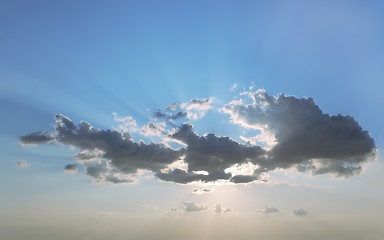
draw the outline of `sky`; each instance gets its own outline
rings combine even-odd
[[[384,150],[384,80],[384,4],[380,1],[186,1],[49,1],[1,0],[0,5],[0,158],[2,165],[0,169],[0,238],[11,240],[27,239],[187,239],[258,239],[356,239],[381,240],[384,236],[384,173],[384,160],[380,153]]]

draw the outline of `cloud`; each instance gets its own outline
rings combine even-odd
[[[187,123],[182,125],[179,130],[172,137],[187,144],[184,161],[188,164],[188,171],[207,171],[209,174],[221,172],[235,164],[241,164],[246,162],[250,159],[252,159],[264,154],[264,150],[257,146],[253,146],[249,147],[239,143],[228,137],[219,137],[213,134],[207,134],[204,136],[198,136],[192,129],[192,125]]]
[[[208,134],[201,137],[196,134],[192,129],[192,125],[187,123],[182,125],[177,132],[172,135],[172,137],[185,143],[187,147],[184,152],[185,156],[184,160],[188,165],[188,170],[175,169],[166,173],[158,173],[157,176],[164,181],[171,181],[179,183],[186,183],[195,181],[210,182],[220,180],[231,180],[232,174],[224,171],[235,164],[240,164],[249,162],[249,161],[265,154],[264,150],[257,146],[248,147],[235,141],[228,137],[218,137],[213,134]],[[241,178],[237,177],[233,178],[233,182],[241,182]],[[204,174],[194,173],[197,171],[205,171],[209,174]],[[253,179],[247,179],[247,182],[257,179],[256,177],[250,177]]]
[[[223,210],[221,205],[220,204],[216,204],[214,208],[214,212],[219,213],[223,212],[221,211]]]
[[[167,125],[163,122],[164,123],[158,123],[148,122],[147,125],[144,126],[140,129],[142,134],[145,136],[157,136],[166,135],[166,130],[163,128]]]
[[[100,157],[100,153],[97,154],[95,153],[80,152],[80,153],[74,155],[74,159],[78,160],[79,161],[86,161],[93,160],[98,157]]]
[[[206,111],[212,108],[211,104],[213,100],[212,96],[211,98],[197,99],[191,99],[190,101],[183,103],[174,103],[167,106],[164,111],[159,110],[154,113],[153,116],[156,119],[164,119],[169,122],[172,122],[176,120],[186,118],[190,120],[197,120],[205,116]]]
[[[221,213],[225,213],[232,212],[232,209],[230,208],[223,208],[221,204],[216,204],[214,207],[213,211],[216,213],[220,214]]]
[[[98,161],[84,162],[85,170],[86,174],[94,178],[95,178],[96,182],[100,183],[107,182],[118,184],[119,183],[130,183],[134,181],[130,177],[130,175],[122,174],[119,169],[113,166],[110,161],[104,160],[100,160]]]
[[[21,143],[26,144],[37,144],[46,143],[51,141],[55,138],[51,136],[50,136],[48,132],[43,132],[39,131],[37,132],[31,133],[27,135],[20,138]]]
[[[144,169],[154,171],[158,171],[179,158],[182,153],[166,147],[160,144],[150,143],[152,144],[139,143],[133,142],[131,137],[128,132],[121,133],[116,131],[106,130],[101,130],[94,128],[88,123],[83,121],[76,127],[69,118],[59,114],[56,117],[57,124],[56,129],[56,140],[64,144],[77,147],[83,150],[93,151],[96,149],[103,152],[102,157],[106,159],[110,159],[113,166],[117,168],[123,173],[136,173],[138,169]]]
[[[125,132],[121,133],[114,130],[102,130],[94,128],[88,123],[83,121],[77,126],[66,116],[59,114],[55,116],[57,124],[55,128],[55,134],[52,135],[56,141],[63,144],[79,148],[81,152],[75,155],[76,160],[84,161],[87,174],[95,178],[99,182],[106,181],[116,183],[129,182],[133,181],[117,175],[123,175],[136,174],[139,169],[143,169],[157,172],[179,159],[182,153],[180,151],[176,151],[161,144],[157,144],[153,143],[149,144],[133,142],[129,133]],[[20,138],[23,143],[39,142],[42,143],[42,138],[51,141],[53,137],[49,137],[48,133],[36,132]],[[97,162],[92,161],[97,157],[105,160]]]
[[[17,167],[20,168],[28,168],[31,166],[25,161],[17,161],[16,164]]]
[[[175,120],[186,117],[187,116],[187,112],[183,112],[179,111],[175,113],[163,113],[159,111],[158,111],[154,113],[153,117],[156,119],[161,118],[165,118],[167,120]]]
[[[300,171],[310,171],[313,175],[330,173],[339,176],[347,177],[360,173],[361,165],[375,156],[376,148],[374,142],[367,131],[362,130],[358,123],[350,116],[331,116],[322,112],[312,98],[298,98],[281,94],[277,97],[271,96],[263,90],[242,93],[252,99],[252,104],[244,104],[244,101],[234,101],[224,106],[221,110],[225,113],[229,114],[233,123],[238,124],[246,128],[269,131],[275,135],[276,143],[268,152],[267,160],[253,162],[260,167],[258,173],[270,171],[279,168],[287,169],[294,166]]]
[[[212,107],[213,98],[193,99],[187,102],[168,105],[164,112],[160,111],[154,113],[155,119],[139,129],[135,120],[131,116],[119,117],[114,113],[114,119],[122,123],[118,130],[104,130],[95,128],[87,122],[82,121],[77,125],[69,118],[60,114],[56,115],[56,125],[52,133],[38,131],[21,137],[21,143],[34,144],[50,142],[74,147],[80,151],[73,158],[84,167],[85,173],[99,182],[126,183],[134,181],[142,170],[147,170],[160,180],[183,184],[195,182],[229,182],[237,184],[244,184],[256,181],[266,181],[264,176],[269,172],[280,169],[295,169],[300,172],[309,172],[314,175],[331,174],[340,177],[348,177],[358,174],[366,162],[375,157],[376,149],[373,139],[351,116],[331,116],[322,112],[312,98],[298,98],[281,94],[277,97],[269,95],[263,90],[240,93],[240,99],[232,101],[222,107],[221,112],[229,115],[232,122],[245,128],[241,136],[233,136],[248,142],[244,144],[228,136],[218,136],[212,133],[200,135],[195,132],[191,123],[177,121],[195,118],[190,114],[197,114],[198,118]],[[161,139],[162,143],[147,143],[134,141],[129,131],[146,136],[154,136]],[[155,120],[164,119],[160,123]]]
[[[64,171],[70,173],[76,173],[78,169],[77,168],[77,164],[68,164],[64,167]]]
[[[232,177],[231,180],[234,183],[248,183],[256,180],[259,179],[259,176],[255,175],[236,175]]]
[[[192,109],[199,110],[207,110],[212,108],[212,106],[210,105],[212,102],[213,98],[205,98],[203,99],[193,99],[188,102],[188,104],[187,102],[183,108],[187,109],[188,110],[194,110]]]
[[[231,92],[236,90],[238,88],[238,84],[234,83],[229,89]]]
[[[119,117],[117,114],[118,113],[113,113],[115,121],[119,122],[122,124],[118,126],[118,130],[123,131],[130,131],[132,132],[137,130],[136,125],[137,127],[137,124],[135,120],[134,120],[132,116]]]
[[[195,190],[194,188],[192,192],[195,194],[204,194],[213,192],[215,190],[211,189],[204,188],[202,189],[196,188]]]
[[[298,216],[304,216],[308,215],[308,211],[303,209],[294,209],[292,213],[293,215]]]
[[[265,214],[275,213],[279,212],[279,209],[272,207],[265,207],[265,209],[261,211],[264,215]]]
[[[189,202],[185,201],[183,203],[185,207],[184,210],[187,212],[197,212],[204,211],[208,209],[208,206],[202,205],[198,205],[193,202]]]

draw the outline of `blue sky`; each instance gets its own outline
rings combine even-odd
[[[7,239],[23,239],[22,232],[39,240],[45,237],[58,239],[102,236],[102,232],[89,234],[76,225],[77,221],[88,220],[83,229],[95,227],[102,221],[116,232],[115,239],[127,237],[119,224],[123,221],[137,224],[137,230],[150,226],[143,219],[150,218],[151,226],[157,226],[156,221],[165,220],[160,227],[153,227],[153,235],[132,230],[132,238],[151,239],[154,235],[176,240],[178,235],[171,235],[174,218],[182,218],[178,225],[181,230],[192,224],[201,228],[200,219],[210,215],[212,229],[206,233],[209,239],[241,236],[245,239],[261,236],[271,239],[283,239],[284,235],[295,234],[282,226],[287,225],[295,229],[302,223],[319,231],[313,239],[332,236],[336,239],[351,239],[342,223],[347,219],[354,228],[355,236],[372,236],[366,239],[381,239],[384,234],[376,220],[382,220],[381,202],[384,198],[384,188],[377,183],[382,181],[383,160],[380,154],[384,146],[384,94],[384,58],[383,3],[379,1],[107,1],[0,1],[0,109],[2,116],[0,127],[1,158],[3,165],[0,171],[0,187],[2,191],[0,226]],[[128,184],[95,183],[95,178],[86,173],[90,166],[79,162],[73,157],[82,150],[73,143],[66,144],[56,138],[49,144],[20,147],[20,137],[39,131],[48,131],[53,136],[60,121],[55,122],[55,114],[61,114],[77,125],[82,119],[97,129],[118,129],[124,122],[115,119],[130,116],[137,124],[127,129],[135,142],[143,140],[146,144],[164,142],[174,149],[181,146],[161,135],[153,136],[145,135],[140,129],[149,122],[157,123],[168,131],[168,137],[188,121],[193,125],[193,131],[200,136],[210,133],[230,139],[249,148],[263,143],[248,143],[243,139],[257,136],[259,130],[243,127],[258,121],[247,115],[236,115],[239,105],[230,105],[231,100],[253,101],[247,97],[256,93],[257,89],[265,89],[265,96],[273,96],[277,102],[279,93],[295,97],[298,103],[310,96],[324,114],[350,116],[362,129],[368,131],[375,144],[378,154],[375,160],[363,165],[363,172],[346,178],[337,177],[333,174],[315,175],[282,167],[268,173],[270,183],[230,184],[221,185],[196,183],[184,184],[161,181],[150,171]],[[179,103],[179,110],[185,114],[198,113],[202,116],[177,119],[173,122],[154,118],[154,113],[175,114],[165,108],[174,103]],[[59,232],[43,234],[45,225],[54,219],[76,230],[68,234],[58,226],[51,226]],[[258,222],[267,229],[264,233],[246,232],[245,227],[251,221]],[[218,233],[219,229],[233,221],[238,222],[239,233]],[[290,125],[273,118],[268,124],[273,132]],[[76,164],[77,173],[64,172],[64,165]],[[304,209],[308,216],[301,218],[292,214],[294,209]],[[275,207],[280,211],[275,214],[262,214],[266,207]],[[216,204],[221,204],[224,216],[213,215]],[[193,100],[206,100],[210,103],[192,106]],[[327,224],[339,226],[335,232],[328,233]],[[270,230],[275,222],[281,232],[281,236]],[[186,210],[189,203],[193,203],[197,211],[191,213]],[[205,236],[186,231],[191,239]],[[16,231],[18,221],[25,231]],[[224,208],[231,209],[231,213],[224,214]],[[33,221],[37,228],[27,228]]]

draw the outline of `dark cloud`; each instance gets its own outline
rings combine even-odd
[[[265,214],[275,213],[279,212],[279,209],[272,207],[265,207],[265,209],[261,211],[264,215]]]
[[[324,114],[311,98],[298,98],[282,94],[277,97],[269,95],[261,90],[247,94],[253,100],[253,104],[244,104],[242,100],[233,101],[222,108],[223,112],[230,114],[233,122],[248,128],[259,129],[262,134],[254,138],[258,141],[264,136],[274,136],[275,142],[269,140],[270,148],[263,149],[255,144],[242,144],[227,136],[218,136],[212,133],[199,136],[189,122],[176,126],[175,120],[183,117],[197,119],[203,116],[206,110],[211,108],[212,98],[194,99],[188,102],[169,105],[165,113],[156,112],[153,117],[166,119],[163,123],[150,122],[142,128],[140,133],[149,136],[160,136],[168,145],[167,141],[183,143],[181,148],[177,150],[159,143],[134,142],[130,134],[126,131],[106,130],[97,129],[83,121],[76,125],[67,117],[60,114],[56,116],[55,133],[35,132],[20,138],[21,143],[32,144],[51,142],[76,147],[80,152],[73,158],[84,165],[85,173],[99,181],[116,183],[129,182],[143,170],[149,170],[160,180],[184,184],[199,181],[204,182],[227,181],[234,183],[247,183],[255,181],[263,181],[263,174],[278,169],[296,168],[299,172],[310,172],[315,175],[322,174],[331,174],[341,177],[352,176],[360,172],[363,164],[375,156],[376,148],[373,140],[367,131],[364,131],[352,117],[339,115],[335,116]],[[243,166],[248,167],[248,171],[241,171]],[[177,165],[180,159],[185,165]],[[232,171],[232,166],[241,170]],[[172,122],[172,129],[166,124]],[[130,117],[129,122],[136,122]]]
[[[181,152],[171,149],[160,144],[150,143],[152,144],[139,143],[133,142],[131,136],[127,133],[123,134],[117,131],[106,130],[101,130],[94,128],[87,122],[82,122],[77,126],[74,125],[70,119],[62,115],[57,115],[56,118],[58,124],[56,127],[56,140],[64,144],[77,147],[83,150],[87,150],[92,151],[97,149],[103,152],[103,158],[110,159],[112,165],[124,173],[136,173],[138,169],[144,169],[154,171],[158,171],[163,168],[167,167],[167,165],[177,160],[181,156]]]
[[[154,113],[153,117],[156,119],[160,119],[162,118],[168,120],[175,120],[186,117],[188,113],[180,111],[175,113],[163,113],[159,111],[158,111]]]
[[[192,191],[192,192],[196,194],[203,194],[212,192],[212,190],[210,189],[205,189],[207,188],[201,189],[197,188]]]
[[[160,111],[160,110],[156,112],[153,114],[154,119],[155,118],[166,118],[167,116],[167,115],[161,112]]]
[[[203,98],[205,99],[193,99],[189,101],[188,106],[195,105],[206,105],[211,103],[212,101],[212,100],[208,98]]]
[[[57,124],[55,130],[54,138],[47,133],[43,133],[39,132],[30,134],[21,138],[22,143],[41,143],[55,139],[55,141],[69,146],[73,146],[78,148],[82,151],[74,156],[75,160],[84,161],[86,173],[100,182],[106,181],[115,183],[128,182],[132,182],[120,175],[136,174],[139,169],[149,170],[155,172],[159,171],[180,158],[182,151],[176,151],[161,144],[150,143],[146,144],[142,142],[138,143],[132,141],[132,137],[127,133],[121,133],[117,131],[106,130],[102,130],[94,128],[87,122],[81,122],[77,126],[67,117],[60,114],[55,116]],[[100,158],[97,162],[94,160]]]
[[[64,167],[64,171],[67,172],[72,173],[76,173],[78,169],[77,168],[77,164],[68,164]]]
[[[168,120],[174,120],[188,116],[187,115],[187,113],[185,112],[177,112],[177,113],[172,115],[172,114],[167,117]]]
[[[66,170],[77,170],[77,164],[68,164],[63,168]]]
[[[187,146],[186,150],[184,151],[185,155],[184,161],[188,164],[188,171],[180,170],[175,170],[168,173],[169,177],[173,181],[183,183],[199,180],[206,182],[220,180],[227,180],[231,178],[231,174],[223,171],[235,164],[240,164],[249,162],[249,161],[265,154],[264,150],[257,146],[248,147],[235,141],[228,137],[218,137],[213,134],[208,134],[201,137],[192,131],[192,124],[183,124],[176,133],[172,135],[172,137],[185,143]],[[194,173],[194,171],[206,171],[208,175]],[[161,174],[160,178],[166,180],[165,174]]]
[[[98,157],[100,157],[100,154],[88,153],[79,153],[75,155],[74,158],[79,161],[85,161],[92,160]]]
[[[208,206],[201,205],[201,206],[194,203],[195,202],[190,202],[184,201],[183,203],[185,207],[184,210],[187,212],[197,212],[204,211],[208,209]]]
[[[255,160],[255,164],[260,166],[259,173],[269,171],[278,168],[287,168],[295,166],[302,171],[310,171],[314,174],[319,174],[332,173],[338,176],[350,176],[359,172],[361,168],[361,164],[365,162],[374,155],[376,150],[374,142],[367,131],[362,130],[358,123],[350,116],[341,116],[343,115],[332,116],[323,113],[312,98],[298,98],[281,94],[277,98],[270,95],[259,89],[257,92],[247,94],[253,99],[253,103],[246,105],[239,101],[228,104],[222,110],[231,115],[232,121],[248,128],[264,128],[274,133],[276,139],[276,143],[268,153],[268,160]]]
[[[304,216],[308,215],[308,211],[303,209],[294,209],[292,213],[293,215],[300,216]]]
[[[259,177],[258,175],[236,175],[231,178],[231,180],[232,182],[237,183],[248,183],[256,180],[260,178]]]
[[[48,132],[44,132],[38,131],[39,132],[32,133],[25,136],[22,136],[20,139],[21,143],[26,144],[39,144],[49,142],[53,140],[55,138],[51,136],[50,136]]]
[[[191,124],[183,124],[176,133],[172,135],[172,137],[185,143],[187,147],[184,152],[185,155],[184,162],[188,164],[188,170],[175,169],[166,173],[158,173],[157,176],[164,181],[171,181],[179,183],[187,183],[195,181],[210,182],[221,180],[227,180],[231,179],[232,174],[224,170],[235,164],[240,164],[245,163],[265,154],[264,150],[257,146],[248,147],[235,141],[228,137],[218,137],[213,134],[208,134],[201,137],[194,132],[193,132]],[[235,177],[232,182],[240,182],[246,178]],[[252,180],[248,178],[246,182],[254,181],[257,177],[251,177]],[[194,173],[198,171],[205,171],[207,174]]]
[[[96,179],[97,182],[101,182],[122,183],[128,183],[133,182],[133,180],[124,176],[122,176],[121,172],[115,167],[111,165],[110,161],[109,161],[101,160],[103,161],[99,161],[85,162],[84,165],[86,170],[86,174]]]

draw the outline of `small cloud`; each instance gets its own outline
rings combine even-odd
[[[32,145],[36,144],[40,144],[52,141],[54,138],[47,132],[43,132],[39,131],[37,132],[31,133],[25,136],[22,136],[20,139],[21,143],[24,144],[32,144]]]
[[[138,129],[136,128],[137,124],[135,120],[134,120],[132,116],[119,117],[117,113],[112,113],[114,116],[114,120],[121,123],[118,127],[118,130],[124,132],[130,131],[134,132]]]
[[[308,211],[303,209],[294,209],[292,214],[296,216],[304,216],[308,215]]]
[[[216,204],[214,208],[214,212],[219,213],[223,212],[222,211],[222,206],[220,204]]]
[[[209,206],[199,205],[195,204],[194,202],[190,202],[184,201],[183,203],[185,207],[184,210],[187,212],[195,212],[204,211],[209,208],[207,207]]]
[[[272,207],[265,207],[265,209],[261,211],[264,215],[265,214],[275,213],[279,212],[279,209]]]
[[[225,210],[224,208],[224,213],[228,213],[234,211],[230,208],[226,208]]]
[[[166,107],[167,112],[163,112],[160,110],[156,111],[153,116],[156,119],[161,119],[161,118],[165,119],[169,122],[172,122],[177,119],[186,118],[190,120],[197,120],[205,116],[206,111],[212,108],[213,97],[208,98],[200,99],[191,99],[190,101],[182,103],[174,103]]]
[[[25,161],[17,161],[16,164],[17,167],[20,168],[28,168],[31,166]]]
[[[220,213],[218,214],[223,213],[227,213],[232,212],[232,209],[230,208],[223,208],[221,204],[216,204],[214,207],[214,212],[216,213]]]
[[[76,173],[78,171],[77,166],[77,164],[68,164],[64,167],[64,171],[68,173]]]
[[[213,192],[213,189],[206,189],[208,188],[201,189],[197,188],[192,191],[194,194],[203,194]]]
[[[88,161],[96,159],[94,158],[100,157],[101,154],[99,153],[100,154],[93,153],[81,152],[79,153],[74,155],[74,159],[78,161]]]
[[[233,92],[234,91],[238,88],[238,83],[237,85],[236,83],[232,85],[229,89],[229,91]]]

